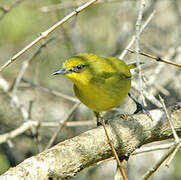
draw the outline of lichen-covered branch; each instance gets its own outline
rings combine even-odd
[[[27,159],[14,168],[10,168],[6,173],[0,176],[0,179],[13,179],[24,180],[22,179],[31,180],[62,179],[67,179],[75,176],[77,172],[102,160],[112,157],[112,152],[106,138],[105,133],[102,127],[100,127],[88,131],[82,134],[71,139],[65,141],[58,144],[52,148],[45,151],[37,155]],[[120,160],[127,159],[132,152],[137,148],[147,143],[161,140],[170,138],[172,136],[172,132],[163,110],[157,109],[151,111],[151,114],[154,120],[155,121],[150,120],[145,114],[132,115],[128,116],[122,116],[118,114],[114,116],[113,120],[107,124],[107,129],[110,137],[119,155]],[[179,136],[181,133],[181,103],[177,104],[177,105],[169,107],[168,110],[175,129]]]

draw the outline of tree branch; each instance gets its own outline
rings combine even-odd
[[[35,179],[41,180],[58,178],[56,179],[67,179],[75,176],[77,172],[102,160],[104,160],[113,156],[109,145],[107,141],[103,127],[99,127],[88,131],[82,134],[71,139],[66,140],[58,144],[52,148],[45,151],[37,155],[27,159],[14,168],[10,168],[6,173],[0,176],[0,179],[16,179],[20,180],[25,179]],[[151,142],[163,140],[172,137],[172,131],[168,122],[165,115],[164,111],[160,109],[156,109],[151,111],[150,112],[154,120],[152,121],[144,114],[130,115],[126,116],[122,116],[119,114],[114,114],[114,118],[107,125],[107,129],[110,137],[111,137],[113,144],[117,151],[121,160],[128,159],[129,155],[137,148],[143,145]],[[169,107],[168,110],[171,120],[178,135],[181,135],[181,103],[178,103],[177,105]]]
[[[29,44],[16,54],[9,60],[3,65],[0,68],[0,72],[8,66],[13,62],[27,51],[30,49],[36,44],[43,39],[44,39],[51,33],[66,22],[74,16],[78,15],[78,13],[79,13],[93,4],[99,0],[91,0],[89,1],[83,5],[79,7],[72,12],[66,16],[61,20],[52,26],[47,30],[41,33],[39,37],[38,37],[33,41]]]

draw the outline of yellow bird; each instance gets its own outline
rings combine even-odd
[[[98,56],[93,54],[80,54],[72,57],[64,62],[61,69],[52,74],[55,75],[61,74],[73,81],[74,85],[74,90],[75,94],[83,104],[84,104],[92,110],[93,110],[97,118],[98,118],[99,113],[109,110],[121,104],[125,97],[127,96],[131,86],[131,79],[132,75],[131,74],[130,69],[135,68],[135,63],[128,65],[123,61],[117,58],[113,57],[106,57],[108,58]],[[96,124],[100,125],[99,119]]]

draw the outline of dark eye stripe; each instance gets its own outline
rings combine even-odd
[[[68,73],[73,73],[73,72],[77,73],[81,72],[81,70],[86,66],[84,64],[80,64],[76,66],[71,69],[67,70],[70,72]]]
[[[69,69],[68,72],[71,73],[75,71],[73,69]]]

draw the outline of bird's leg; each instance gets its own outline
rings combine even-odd
[[[93,111],[97,119],[97,127],[102,125],[101,117],[101,113]],[[107,124],[108,120],[104,120],[105,124]]]
[[[148,117],[152,120],[153,120],[151,115],[147,109],[133,97],[131,93],[128,93],[128,96],[135,102],[137,107],[136,106],[136,111],[133,113],[136,114],[141,111],[146,114],[147,114]]]
[[[100,113],[94,111],[94,113],[97,119],[97,126],[101,126],[102,124],[100,117]]]

